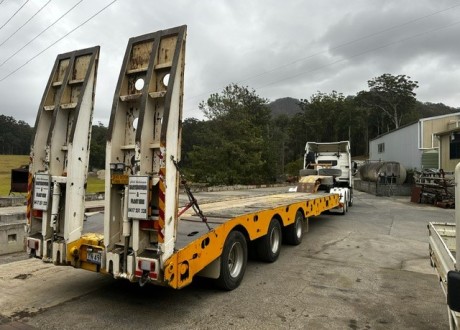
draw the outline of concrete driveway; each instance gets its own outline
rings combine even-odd
[[[300,246],[283,246],[278,262],[268,264],[253,260],[249,262],[243,282],[239,288],[230,292],[221,292],[205,279],[198,279],[190,286],[178,291],[172,289],[152,286],[143,287],[82,270],[44,264],[40,260],[30,259],[0,264],[0,322],[4,327],[14,325],[44,329],[243,329],[439,329],[448,327],[445,300],[436,276],[429,264],[427,225],[429,221],[454,221],[454,211],[410,203],[409,197],[401,198],[378,197],[356,191],[354,205],[345,216],[326,214],[310,219],[310,229]],[[211,193],[205,193],[209,201],[221,198]]]

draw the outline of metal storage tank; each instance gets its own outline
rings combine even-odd
[[[400,184],[404,183],[407,174],[405,167],[398,162],[369,162],[360,167],[359,171],[362,180],[367,181],[383,183],[391,183]]]

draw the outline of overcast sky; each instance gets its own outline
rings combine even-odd
[[[346,95],[353,95],[367,88],[367,81],[385,73],[407,75],[418,82],[417,99],[423,102],[443,103],[453,107],[460,107],[460,41],[460,1],[440,0],[348,0],[319,1],[293,0],[236,0],[228,1],[206,0],[193,1],[181,0],[156,1],[102,0],[0,0],[0,113],[33,125],[48,78],[57,55],[74,50],[99,45],[101,49],[97,82],[94,121],[108,124],[113,96],[128,38],[185,24],[188,28],[186,56],[184,117],[204,118],[198,107],[199,102],[233,82],[254,89],[259,96],[274,100],[281,97],[308,98],[318,91],[328,93],[335,90]],[[108,7],[86,23],[67,36],[63,37],[106,6]],[[74,9],[53,25],[55,21],[76,5]]]

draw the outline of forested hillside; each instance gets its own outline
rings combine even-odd
[[[33,129],[30,125],[23,121],[17,121],[12,117],[0,115],[0,155],[28,155],[30,151],[33,134]],[[90,169],[96,168],[101,169],[105,167],[105,149],[107,132],[107,128],[100,123],[97,125],[93,125],[92,130],[90,161]]]
[[[447,114],[460,111],[442,104],[424,103],[417,101],[415,92],[418,86],[417,82],[404,75],[394,76],[385,74],[367,81],[369,88],[352,96],[345,96],[336,91],[325,93],[319,92],[306,99],[300,100],[288,97],[269,102],[247,87],[230,84],[222,92],[210,95],[208,99],[200,103],[199,107],[206,119],[186,118],[183,123],[182,142],[182,166],[191,180],[211,184],[258,184],[278,181],[297,174],[303,163],[304,148],[307,141],[328,142],[343,140],[351,140],[352,156],[367,155],[369,140],[381,134],[422,118]],[[0,154],[29,154],[33,129],[27,123],[0,114]],[[100,169],[105,167],[105,148],[107,128],[100,123],[93,126],[90,159],[90,169]]]
[[[0,115],[0,154],[7,155],[24,155],[30,153],[30,144],[33,132],[33,130],[26,122],[22,121],[17,121],[12,117]]]
[[[290,117],[302,111],[301,107],[300,106],[300,100],[294,98],[288,97],[284,98],[281,98],[271,102],[268,105],[271,111],[271,116],[275,117],[279,115],[287,115]]]
[[[418,82],[411,80],[409,76],[384,74],[368,81],[368,89],[351,96],[346,96],[336,91],[328,93],[319,92],[306,99],[298,100],[291,98],[285,98],[271,102],[258,96],[255,90],[233,84],[226,87],[221,93],[212,95],[199,106],[207,120],[186,119],[183,126],[183,166],[187,171],[192,180],[212,184],[258,183],[282,180],[287,176],[296,176],[303,163],[304,148],[307,141],[328,142],[344,140],[351,140],[352,156],[367,155],[369,140],[377,136],[422,118],[456,112],[460,110],[439,104],[417,102],[415,91],[418,87]]]

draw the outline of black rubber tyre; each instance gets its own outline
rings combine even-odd
[[[314,169],[301,169],[299,172],[299,176],[303,176],[318,175],[318,171]]]
[[[320,168],[322,169],[318,169],[318,175],[329,176],[331,176],[338,177],[342,175],[342,171],[341,169],[327,168]]]
[[[283,235],[284,241],[285,243],[291,245],[298,245],[302,242],[303,234],[303,228],[304,216],[302,212],[303,211],[298,210],[296,214],[294,223],[285,227],[283,231],[284,237]]]
[[[256,242],[256,246],[257,254],[260,260],[267,262],[273,262],[277,260],[280,253],[282,241],[282,233],[281,226],[277,219],[272,218],[266,235],[260,238]]]
[[[228,291],[235,289],[239,286],[244,276],[247,264],[247,255],[248,255],[246,239],[242,233],[238,231],[231,231],[225,242],[221,258],[220,271],[220,275],[216,282],[217,285],[221,288]]]

